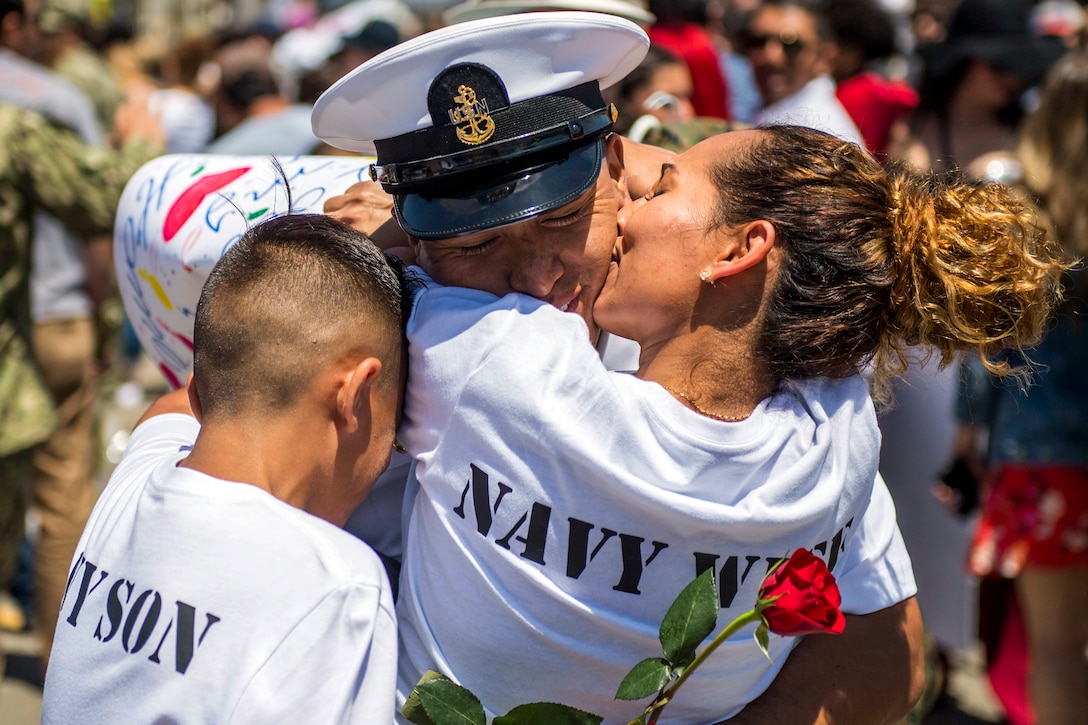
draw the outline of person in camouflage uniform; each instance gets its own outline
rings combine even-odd
[[[144,106],[134,103],[119,115],[119,132],[126,140],[117,151],[87,146],[71,131],[55,125],[37,113],[10,104],[0,104],[0,588],[7,586],[13,573],[25,515],[32,448],[50,436],[54,421],[52,398],[40,380],[30,354],[29,275],[33,218],[35,210],[47,211],[75,232],[87,236],[111,232],[118,200],[126,182],[142,164],[162,153],[160,127]]]
[[[647,130],[641,141],[646,144],[663,148],[679,154],[700,142],[721,133],[750,128],[747,124],[735,121],[706,117],[696,117],[688,120],[678,121],[668,121]]]
[[[30,352],[41,380],[50,394],[57,421],[48,439],[34,448],[31,488],[35,493],[36,529],[28,568],[33,577],[34,624],[44,643],[49,641],[66,580],[73,547],[93,507],[98,383],[100,367],[97,344],[100,307],[112,273],[112,237],[108,234],[90,239],[82,238],[44,210],[35,210],[31,242],[30,311]],[[40,63],[42,46],[35,17],[36,0],[0,0],[0,101],[38,112],[55,124],[74,131],[85,144],[104,147],[107,141],[90,100],[74,85]],[[21,632],[27,626],[26,610],[0,592],[0,628]],[[49,651],[42,647],[43,660]]]

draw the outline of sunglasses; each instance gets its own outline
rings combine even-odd
[[[778,44],[787,58],[792,59],[799,55],[808,45],[798,37],[796,31],[789,29],[785,29],[776,34],[758,33],[751,31],[742,31],[739,36],[739,44],[742,52],[749,53],[764,50],[769,42],[774,42]]]

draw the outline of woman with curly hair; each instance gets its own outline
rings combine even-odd
[[[698,573],[712,567],[718,579],[722,622],[751,609],[762,574],[771,563],[799,546],[820,552],[834,572],[849,566],[877,473],[879,438],[872,398],[859,370],[871,367],[878,401],[914,346],[928,346],[947,363],[973,352],[998,376],[1018,373],[994,354],[1036,342],[1060,293],[1063,252],[1040,232],[1032,214],[999,186],[949,185],[905,172],[889,172],[857,146],[812,129],[778,126],[718,135],[665,163],[650,193],[622,208],[614,257],[593,314],[604,330],[639,342],[641,354],[636,375],[607,372],[589,343],[585,320],[535,298],[440,286],[425,276],[409,326],[410,380],[401,439],[418,461],[419,494],[414,502],[401,581],[399,683],[403,697],[428,668],[443,671],[474,692],[494,715],[531,700],[562,701],[622,723],[638,715],[642,706],[612,699],[619,682],[635,663],[659,650],[657,628],[672,598]],[[794,639],[772,637],[767,658],[744,631],[694,673],[667,711],[671,722],[704,722],[730,717],[769,686],[790,653]],[[843,612],[866,613],[886,608],[914,587],[909,572],[877,566],[863,587],[843,587]],[[439,255],[499,255],[489,239],[476,236],[416,247],[424,271]],[[583,215],[587,201],[579,198],[561,219]],[[886,519],[877,529],[892,533],[895,523]]]

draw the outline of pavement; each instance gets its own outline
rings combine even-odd
[[[42,692],[44,677],[40,662],[40,644],[34,632],[14,633],[0,630],[0,651],[3,657],[3,677],[0,681],[0,725],[36,725],[40,723]],[[103,386],[101,406],[102,436],[102,465],[98,475],[99,487],[104,484],[123,451],[129,430],[153,398],[167,388],[158,372],[142,358],[125,379]],[[952,657],[946,693],[922,721],[923,725],[980,725],[1005,722],[1001,708],[994,697],[983,670],[981,651],[977,646],[969,651],[955,653]]]
[[[976,725],[984,723],[996,723],[1005,724],[1004,713],[991,688],[985,673],[982,648],[980,643],[970,650],[952,654],[948,682],[945,695],[938,700],[934,708],[923,720],[924,725]]]

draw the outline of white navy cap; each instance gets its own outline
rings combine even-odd
[[[615,119],[615,108],[603,100],[601,90],[619,81],[642,61],[650,41],[637,24],[615,16],[586,12],[544,12],[495,17],[449,26],[402,43],[364,63],[329,88],[313,106],[313,133],[331,145],[352,151],[377,150],[372,175],[394,197],[396,217],[407,232],[422,239],[451,237],[522,221],[575,200],[593,185],[603,164],[604,140]]]

